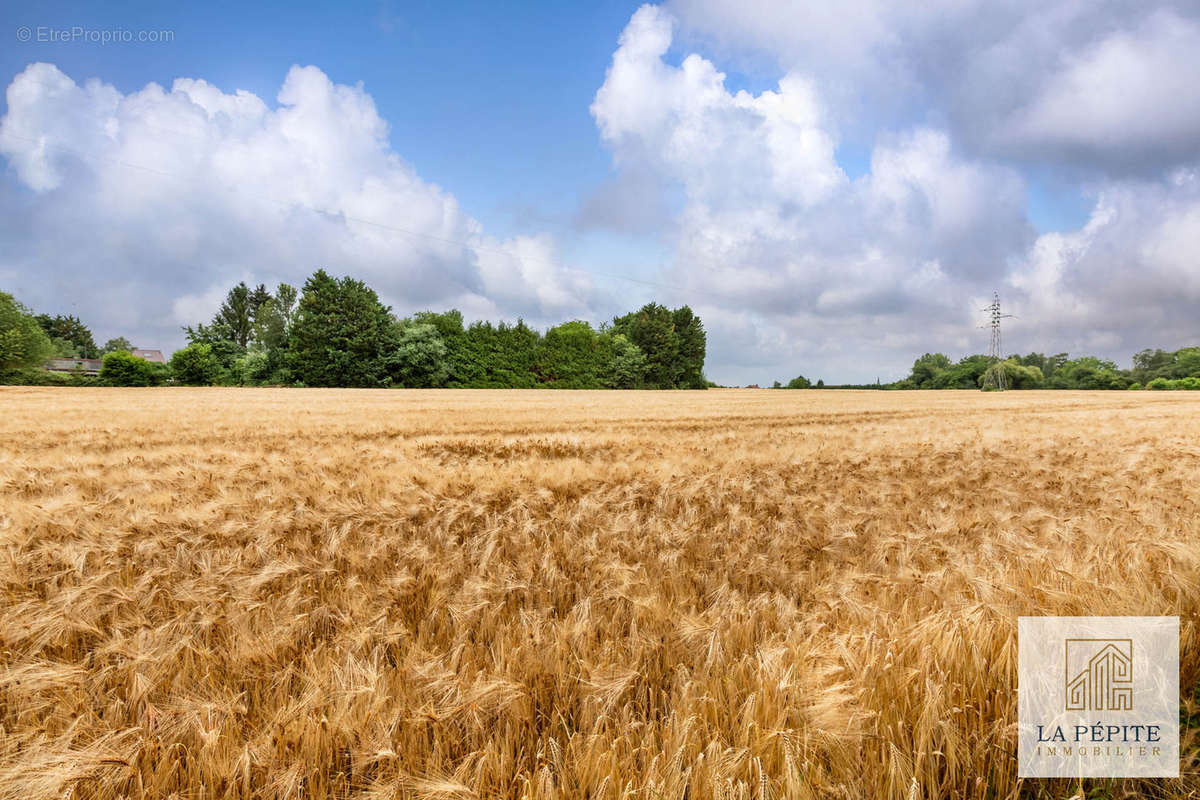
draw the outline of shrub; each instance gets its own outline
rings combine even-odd
[[[1166,390],[1171,388],[1171,381],[1165,378],[1160,377],[1152,380],[1146,384],[1146,389],[1153,390]]]
[[[171,365],[176,381],[188,385],[212,385],[218,383],[223,375],[223,371],[220,361],[210,345],[206,343],[193,343],[174,353],[171,359]]]
[[[1139,382],[1133,382],[1128,388],[1128,390],[1141,390],[1145,387]]]
[[[261,383],[267,376],[270,371],[271,366],[268,354],[262,351],[250,351],[235,359],[234,364],[234,376],[237,382],[242,385],[255,385]]]
[[[151,363],[124,351],[117,351],[104,356],[99,376],[101,383],[112,386],[150,386],[164,383],[167,376],[165,368]]]
[[[0,372],[0,385],[51,386],[94,386],[101,385],[97,377],[84,375],[80,372],[67,373],[55,372],[38,367]]]

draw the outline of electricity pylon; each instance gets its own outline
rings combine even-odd
[[[991,338],[989,360],[992,365],[999,365],[1003,358],[1001,343],[1001,319],[1010,318],[1015,315],[1001,313],[1001,307],[998,293],[994,292],[992,304],[981,309],[989,313],[990,319],[988,324],[980,326],[982,328],[987,327],[991,329]],[[986,372],[984,387],[1002,391],[1007,389],[1006,376],[1003,367],[994,370],[990,369]]]

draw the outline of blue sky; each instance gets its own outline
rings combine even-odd
[[[1195,90],[1175,89],[1169,108],[1159,101],[1200,41],[1194,8],[1170,2],[1079,9],[1068,3],[953,4],[906,14],[870,0],[845,5],[677,0],[660,7],[625,3],[397,3],[317,4],[5,3],[0,74],[21,102],[0,106],[1,209],[7,210],[0,283],[23,288],[26,303],[54,312],[100,269],[106,298],[127,308],[95,314],[97,331],[177,347],[181,318],[203,312],[236,279],[300,281],[316,265],[289,262],[311,252],[375,281],[399,312],[436,304],[463,306],[468,315],[519,316],[546,323],[576,315],[597,322],[649,298],[708,309],[711,376],[729,382],[767,381],[802,372],[837,381],[897,377],[921,351],[940,348],[957,355],[980,349],[970,316],[977,300],[999,289],[1028,322],[1010,340],[1032,350],[1088,349],[1125,360],[1140,346],[1173,346],[1191,334],[1183,311],[1142,309],[1124,326],[1103,322],[1117,292],[1167,304],[1196,288],[1177,249],[1191,240],[1198,119]],[[359,229],[301,225],[312,242],[279,242],[268,211],[221,199],[230,191],[278,197],[302,210],[323,196],[333,211],[461,244],[453,253],[398,234],[376,241]],[[195,90],[171,86],[179,78],[202,80],[224,97],[245,89],[274,111],[305,108],[306,133],[255,143],[257,154],[222,182],[215,176],[251,150],[246,129],[230,134],[230,118],[270,134],[282,116],[229,117]],[[171,30],[169,43],[38,42],[40,28]],[[178,190],[129,174],[130,164],[170,174]],[[87,259],[53,241],[107,241]],[[342,124],[364,98],[375,108],[360,125]],[[282,164],[236,184],[276,151]],[[192,235],[193,229],[232,231],[223,242]],[[295,170],[337,171],[292,182],[288,164]],[[376,121],[387,125],[386,142],[372,139]],[[300,101],[276,99],[286,85]],[[152,81],[170,96],[145,94]]]
[[[73,43],[17,42],[0,53],[1,74],[16,75],[28,62],[50,60],[74,78],[99,77],[128,92],[153,81],[166,85],[180,76],[201,76],[224,90],[245,89],[270,99],[291,64],[317,65],[337,83],[363,83],[391,125],[391,144],[430,180],[453,189],[465,206],[482,220],[512,234],[524,230],[526,218],[565,226],[572,216],[568,203],[599,183],[611,170],[611,158],[598,141],[588,105],[604,78],[616,37],[640,3],[345,3],[214,3],[196,6],[143,2],[89,7],[80,3],[11,4],[4,14],[11,26],[174,31],[172,43],[132,46]],[[1080,222],[1091,208],[1074,188],[1043,180],[1030,185],[1031,220],[1042,229]],[[838,161],[852,177],[868,171],[871,141],[846,141],[837,150]],[[756,92],[773,88],[779,76],[766,67],[747,73],[726,69],[728,87]]]
[[[127,92],[154,81],[167,86],[177,77],[200,77],[225,90],[245,89],[271,101],[292,64],[319,66],[335,83],[363,84],[390,125],[391,145],[427,179],[451,188],[469,210],[492,224],[508,224],[527,206],[562,216],[564,198],[575,199],[581,186],[598,182],[609,170],[610,158],[599,145],[587,106],[605,74],[616,36],[637,6],[629,3],[562,4],[324,3],[208,3],[199,5],[134,2],[89,8],[78,3],[11,4],[4,14],[8,28],[39,26],[173,30],[174,42],[157,45],[7,43],[0,54],[0,72],[12,77],[33,61],[51,61],[75,79],[98,77]]]

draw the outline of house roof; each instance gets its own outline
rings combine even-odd
[[[134,349],[130,352],[134,356],[142,358],[148,361],[159,363],[166,363],[162,351],[157,349]]]

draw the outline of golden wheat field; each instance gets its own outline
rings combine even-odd
[[[8,388],[0,390],[0,798],[668,798],[1068,798],[1077,784],[1016,779],[1016,620],[1019,615],[1180,615],[1184,778],[1094,785],[1106,796],[1200,797],[1196,692],[1200,675],[1200,395],[1188,393],[710,391],[704,393]]]

